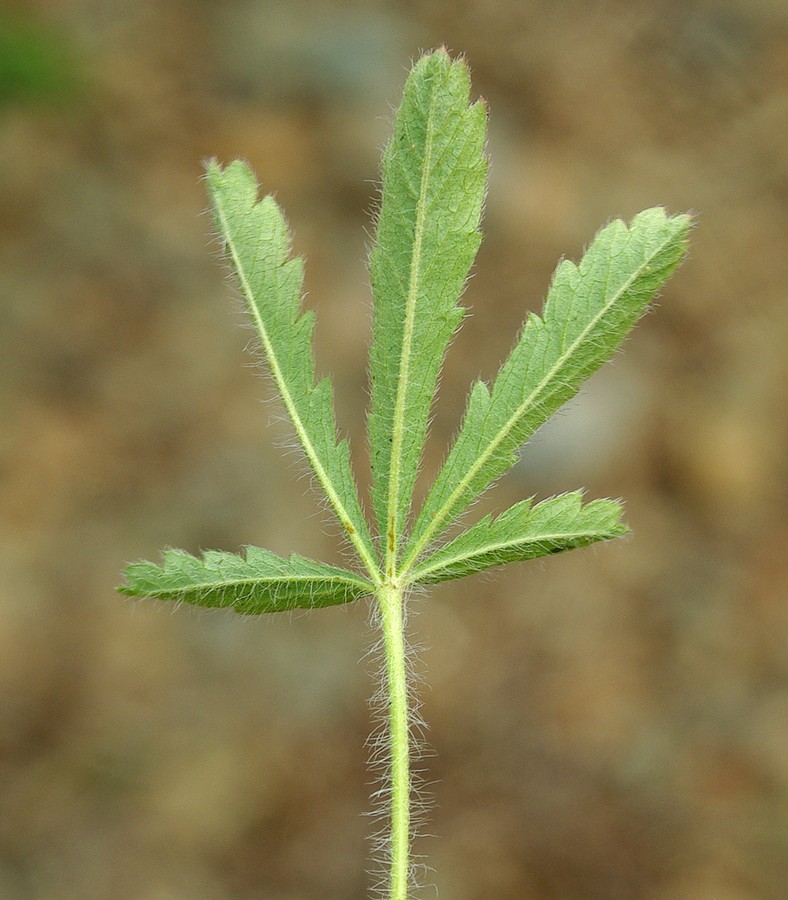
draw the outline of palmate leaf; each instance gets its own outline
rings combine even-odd
[[[517,345],[501,369],[491,391],[479,380],[472,388],[461,431],[418,516],[400,568],[403,575],[428,546],[492,482],[515,463],[517,450],[561,405],[575,395],[581,383],[615,352],[653,297],[685,255],[690,219],[685,215],[669,218],[660,207],[641,212],[628,227],[619,219],[600,230],[578,266],[566,259],[557,267],[541,317],[529,315]]]
[[[582,492],[577,491],[546,500],[534,506],[531,500],[522,500],[494,519],[488,515],[471,528],[419,563],[407,575],[409,582],[426,584],[462,577],[505,563],[523,561],[608,540],[628,533],[628,528],[621,521],[621,504],[611,500],[596,500],[582,505]]]
[[[129,565],[125,571],[127,582],[117,590],[126,595],[184,602],[209,607],[230,607],[241,614],[258,614],[302,608],[308,609],[346,603],[375,592],[375,586],[351,572],[294,555],[286,560],[264,549],[248,547],[245,556],[209,550],[199,558],[180,550],[165,550],[162,567],[149,562],[140,562]]]
[[[386,572],[392,575],[397,547],[403,535],[427,430],[429,415],[444,353],[464,313],[457,303],[480,242],[479,224],[488,168],[483,153],[487,112],[481,101],[469,106],[469,73],[463,60],[452,61],[441,49],[420,59],[410,73],[395,121],[394,134],[384,154],[382,196],[375,243],[369,260],[374,300],[373,338],[370,353],[371,403],[369,426],[374,508],[387,560]]]
[[[207,164],[206,180],[217,227],[258,332],[272,375],[310,464],[338,519],[370,573],[378,572],[376,557],[351,470],[347,441],[337,442],[331,382],[326,377],[315,385],[312,346],[314,313],[301,311],[302,260],[289,257],[290,241],[284,217],[271,195],[258,201],[258,187],[253,174],[246,164],[236,160],[223,170],[214,160]]]
[[[381,207],[369,264],[375,304],[370,356],[371,402],[368,427],[373,479],[372,498],[380,541],[372,539],[353,480],[347,443],[337,438],[330,381],[315,382],[312,348],[313,314],[301,311],[302,264],[292,257],[285,219],[271,196],[260,199],[253,172],[243,163],[208,163],[206,179],[217,227],[259,335],[273,377],[316,478],[367,571],[366,577],[293,554],[288,560],[252,546],[241,555],[210,550],[198,558],[178,549],[165,551],[161,565],[140,561],[127,567],[122,593],[256,614],[342,604],[373,595],[385,661],[383,695],[388,721],[388,857],[390,898],[406,900],[413,880],[410,686],[406,654],[407,593],[412,586],[462,577],[505,563],[532,559],[626,534],[618,502],[602,499],[583,505],[581,491],[533,504],[528,499],[448,540],[446,530],[487,486],[515,462],[517,449],[613,353],[685,253],[689,218],[651,209],[636,217],[629,228],[617,220],[599,233],[578,266],[564,261],[556,271],[541,319],[532,314],[491,389],[479,381],[472,388],[461,430],[408,536],[411,501],[443,357],[464,313],[458,302],[480,240],[479,227],[486,177],[484,104],[469,104],[469,77],[465,64],[440,51],[422,57],[410,73],[383,163]]]

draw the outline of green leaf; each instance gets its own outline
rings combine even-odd
[[[207,164],[206,180],[218,229],[260,336],[271,372],[310,464],[337,517],[371,575],[375,577],[379,570],[375,552],[361,507],[351,469],[347,441],[337,442],[331,383],[326,377],[315,385],[312,349],[313,313],[301,311],[302,261],[298,258],[289,259],[290,242],[284,217],[273,198],[268,196],[258,202],[258,188],[253,174],[246,164],[236,160],[223,170],[214,160]]]
[[[466,576],[488,568],[511,562],[523,561],[608,540],[628,533],[628,528],[620,521],[622,510],[620,504],[611,500],[595,500],[583,506],[582,492],[577,491],[546,500],[535,506],[528,500],[519,502],[493,520],[489,514],[467,531],[418,564],[408,575],[408,580],[417,583],[433,583]]]
[[[124,572],[128,583],[117,590],[126,595],[184,602],[209,607],[230,607],[239,613],[252,615],[301,608],[313,608],[346,603],[375,592],[375,585],[350,572],[294,555],[287,560],[260,548],[248,547],[245,556],[209,550],[200,559],[180,550],[165,550],[162,567],[143,561],[129,565]]]
[[[599,232],[578,266],[565,259],[557,268],[541,318],[530,314],[515,348],[500,371],[491,392],[481,380],[473,385],[461,431],[418,517],[400,571],[403,575],[431,542],[466,509],[471,502],[517,460],[517,450],[561,405],[575,395],[581,383],[614,353],[655,295],[685,255],[690,219],[685,215],[669,218],[660,207],[636,215],[629,228],[618,219]]]
[[[464,61],[452,61],[444,50],[420,58],[410,74],[395,121],[394,134],[384,154],[382,200],[370,265],[374,302],[373,338],[370,353],[371,401],[369,432],[373,481],[372,497],[382,541],[386,547],[387,571],[393,573],[397,548],[405,528],[427,431],[429,415],[443,357],[464,312],[458,301],[481,239],[479,227],[488,164],[483,154],[487,110],[481,101],[468,106],[470,78]]]

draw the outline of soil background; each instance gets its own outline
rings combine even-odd
[[[438,44],[468,55],[475,95],[489,101],[491,174],[482,248],[463,302],[471,311],[447,358],[420,490],[434,473],[459,422],[470,380],[493,377],[528,309],[539,310],[557,259],[578,256],[602,222],[657,204],[698,213],[690,257],[624,350],[526,449],[520,462],[473,514],[583,486],[590,496],[626,497],[631,539],[438,587],[411,605],[429,753],[420,764],[433,801],[416,849],[424,864],[422,896],[462,900],[779,900],[788,882],[788,479],[786,471],[788,302],[788,9],[782,0],[325,2],[238,0],[34,0],[6,3],[0,17],[0,896],[6,900],[345,900],[369,896],[370,776],[365,769],[376,663],[365,604],[264,620],[123,599],[114,593],[124,563],[172,547],[234,550],[247,543],[339,561],[341,542],[305,478],[280,410],[254,366],[254,341],[213,241],[201,179],[201,159],[245,157],[285,208],[306,267],[307,304],[318,311],[318,368],[334,374],[339,420],[365,491],[369,481],[364,434],[370,302],[365,266],[381,151],[410,61]]]

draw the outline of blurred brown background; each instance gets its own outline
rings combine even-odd
[[[433,869],[420,896],[445,898],[723,900],[783,897],[788,877],[788,689],[786,406],[788,163],[788,9],[783,0],[337,2],[44,0],[4,4],[0,29],[0,898],[345,900],[368,896],[369,777],[365,765],[375,662],[364,656],[373,642],[364,605],[262,621],[121,599],[112,592],[124,563],[168,546],[234,549],[247,542],[336,561],[338,542],[291,450],[292,438],[244,346],[251,340],[213,244],[200,177],[203,157],[246,158],[288,211],[297,251],[307,257],[308,303],[318,309],[319,368],[334,372],[341,428],[351,436],[359,479],[368,486],[363,413],[370,311],[365,262],[379,156],[409,63],[420,51],[441,44],[469,55],[476,94],[489,100],[491,173],[483,246],[464,302],[473,310],[448,358],[424,473],[433,474],[459,419],[470,379],[493,376],[528,308],[539,308],[557,258],[578,255],[600,223],[654,204],[699,212],[690,258],[617,359],[527,449],[520,464],[478,510],[501,509],[515,499],[585,486],[590,496],[624,496],[635,535],[625,541],[445,586],[413,604],[431,756],[422,763],[436,801],[416,849]]]

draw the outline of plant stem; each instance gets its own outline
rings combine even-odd
[[[410,793],[408,695],[405,656],[404,613],[404,592],[401,587],[385,582],[376,593],[380,611],[385,655],[387,699],[388,703],[391,793],[390,798],[390,900],[407,900],[410,863]]]

